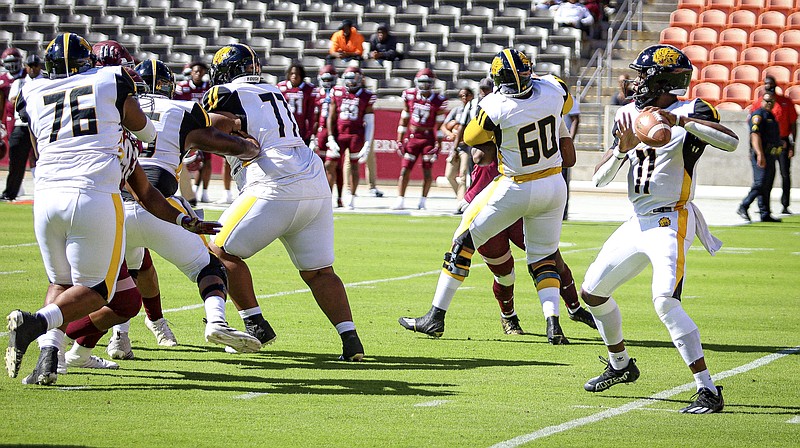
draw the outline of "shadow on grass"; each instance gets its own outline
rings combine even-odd
[[[732,353],[777,353],[787,349],[789,347],[783,346],[757,345],[745,345],[727,344],[705,343],[702,344],[704,350],[709,351]],[[627,346],[637,346],[653,348],[674,348],[673,342],[667,340],[663,341],[643,340],[629,340],[625,340]]]
[[[800,413],[800,406],[792,406],[766,405],[753,403],[749,404],[730,402],[728,397],[723,394],[726,399],[723,413],[747,414],[760,415],[786,415],[795,416]],[[629,403],[631,399],[642,400],[646,400],[654,402],[673,403],[685,405],[691,402],[688,399],[684,400],[669,398],[658,398],[634,396],[627,396],[607,395],[603,398],[608,398],[622,400]]]

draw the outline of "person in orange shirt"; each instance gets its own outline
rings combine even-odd
[[[361,60],[363,52],[364,37],[357,30],[353,25],[351,20],[344,19],[338,31],[331,36],[330,59],[339,58],[344,61],[348,61],[352,59]]]

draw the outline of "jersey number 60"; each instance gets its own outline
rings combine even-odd
[[[558,151],[558,143],[556,137],[556,120],[554,116],[550,115],[538,121],[520,128],[517,134],[518,142],[523,167],[535,164],[539,162],[541,157],[550,158]],[[526,138],[533,133],[530,139]]]

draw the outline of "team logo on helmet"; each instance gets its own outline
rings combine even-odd
[[[213,57],[212,64],[220,64],[224,62],[229,56],[233,47],[227,46],[217,51]]]
[[[658,221],[659,228],[660,227],[669,227],[671,224],[671,220],[667,217],[661,217]]]
[[[656,49],[653,55],[653,61],[657,64],[663,66],[671,66],[677,64],[679,57],[680,59],[681,54],[676,51],[675,49],[667,47]]]

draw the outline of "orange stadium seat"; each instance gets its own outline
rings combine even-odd
[[[789,15],[786,19],[786,28],[792,30],[796,30],[800,29],[800,10]]]
[[[787,67],[791,72],[800,67],[800,53],[792,48],[786,47],[784,48],[778,48],[773,51],[770,56],[770,65],[775,65]]]
[[[701,82],[712,82],[722,86],[728,82],[730,75],[730,70],[726,66],[718,64],[709,64],[701,70],[700,79]]]
[[[693,10],[698,14],[699,14],[706,9],[706,4],[705,0],[679,0],[677,5],[679,9],[689,9]]]
[[[742,52],[739,59],[740,63],[745,64],[753,65],[761,71],[768,65],[769,59],[769,52],[763,48],[757,47],[749,47]]]
[[[670,13],[670,26],[683,28],[689,31],[697,26],[698,20],[698,14],[694,10],[688,9],[679,9]]]
[[[704,67],[708,62],[708,57],[709,53],[707,49],[703,46],[695,45],[688,45],[680,50],[688,57],[691,62],[693,66],[700,68]]]
[[[673,27],[670,27],[663,29],[660,35],[660,42],[663,44],[667,44],[676,46],[680,48],[686,45],[689,35],[688,31],[681,28]]]
[[[758,16],[757,29],[769,29],[779,33],[785,29],[787,17],[783,13],[776,11],[767,11]]]
[[[718,103],[721,98],[721,89],[719,85],[712,83],[700,82],[692,88],[690,98],[700,98],[707,101],[713,105]]]
[[[734,11],[736,8],[735,0],[706,0],[706,10],[718,10],[722,12],[727,15]]]
[[[800,69],[796,69],[793,73],[792,80],[792,84],[795,85],[800,85]]]
[[[714,107],[718,110],[736,111],[740,111],[744,110],[742,106],[739,104],[734,102],[730,102],[724,101],[725,102],[721,102]]]
[[[736,8],[738,10],[747,10],[752,12],[757,15],[761,13],[766,8],[766,4],[765,0],[738,0]]]
[[[739,53],[742,52],[747,45],[748,34],[745,30],[738,28],[728,28],[721,32],[718,39],[718,44],[722,46],[729,46],[735,48]]]
[[[766,76],[772,76],[775,80],[777,85],[782,86],[790,85],[792,73],[788,68],[780,66],[768,66],[762,73],[762,83]]]
[[[745,64],[735,66],[730,74],[730,82],[736,82],[745,84],[754,89],[760,82],[761,69],[760,70],[754,66]]]
[[[778,46],[778,36],[775,31],[767,29],[756,29],[750,35],[748,45],[752,47],[760,47],[766,49],[769,53]]]
[[[795,104],[795,109],[800,109],[800,85],[794,85],[789,87],[785,90],[784,95],[790,98]]]
[[[796,10],[794,0],[767,0],[766,5],[766,9],[769,11],[777,11],[787,15]]]
[[[728,25],[732,28],[741,28],[749,34],[754,30],[757,24],[757,15],[751,11],[745,10],[739,10],[732,12],[728,19]]]
[[[728,25],[726,24],[728,16],[725,12],[715,9],[708,9],[699,15],[699,26],[714,29],[718,33]]]
[[[700,45],[705,47],[709,50],[717,45],[717,41],[718,33],[713,29],[700,27],[702,28],[697,28],[692,31],[689,36],[689,45]]]
[[[733,69],[737,64],[739,56],[739,52],[734,47],[722,45],[712,49],[708,56],[707,63],[714,64],[720,64],[725,66],[729,69]]]
[[[738,104],[743,107],[746,107],[751,101],[752,93],[752,89],[745,84],[739,83],[731,83],[722,90],[722,102],[733,102]]]
[[[800,30],[790,29],[792,30],[787,30],[781,33],[780,37],[778,42],[780,47],[793,48],[800,51]]]

